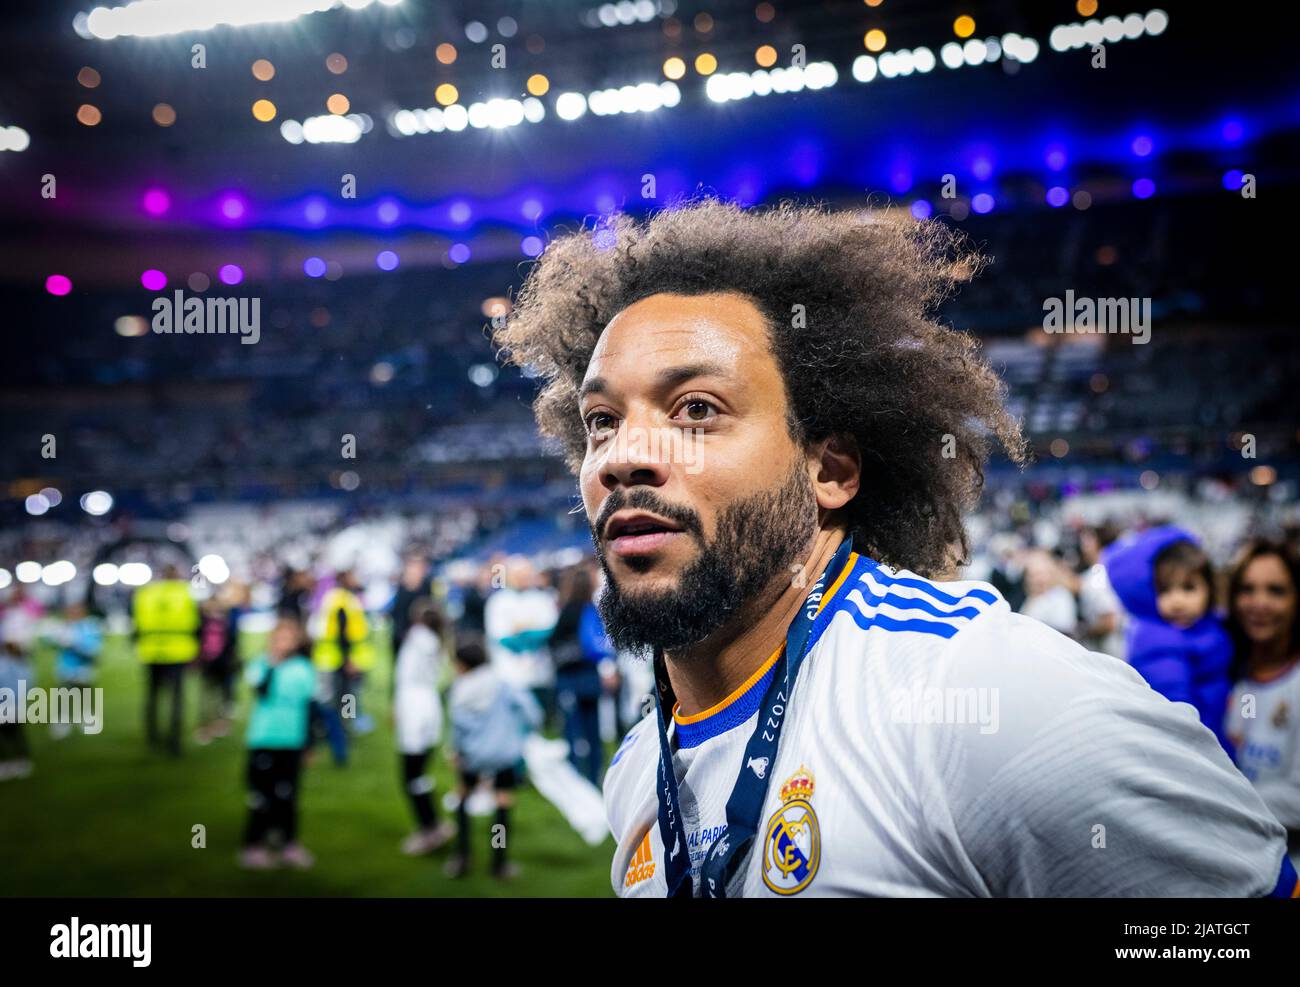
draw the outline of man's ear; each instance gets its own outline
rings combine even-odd
[[[848,504],[859,491],[861,479],[861,456],[855,439],[851,435],[837,434],[813,444],[809,450],[809,466],[818,505],[825,510],[836,510]]]

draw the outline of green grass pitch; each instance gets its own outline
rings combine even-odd
[[[376,731],[354,740],[349,766],[336,769],[322,743],[305,769],[300,804],[300,840],[318,859],[311,871],[242,872],[235,863],[245,817],[243,732],[247,723],[248,689],[241,684],[239,714],[230,735],[203,748],[192,741],[198,698],[197,676],[186,676],[185,751],[179,760],[147,750],[143,736],[144,674],[125,639],[108,639],[94,685],[103,688],[103,731],[97,735],[73,734],[56,742],[45,724],[25,725],[36,769],[28,779],[0,781],[0,896],[483,896],[611,896],[608,873],[614,841],[590,848],[531,786],[520,789],[507,836],[510,856],[522,869],[517,879],[502,883],[487,875],[491,818],[473,818],[472,873],[457,881],[442,874],[447,851],[413,859],[399,854],[398,844],[414,825],[401,788],[388,699],[389,658],[382,654],[363,695],[363,705],[375,717]],[[53,653],[43,648],[36,655],[37,685],[53,687]],[[441,749],[434,764],[438,807],[453,778]],[[192,847],[194,826],[206,827],[206,849]],[[260,639],[240,642],[246,655],[255,653]]]

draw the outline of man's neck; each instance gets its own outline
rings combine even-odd
[[[667,672],[682,715],[695,715],[721,702],[742,685],[784,642],[788,628],[818,578],[846,536],[845,527],[819,528],[810,554],[803,562],[802,579],[794,579],[792,573],[783,573],[757,598],[701,643],[683,651],[664,654]]]

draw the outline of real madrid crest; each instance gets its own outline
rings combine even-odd
[[[810,771],[802,767],[785,781],[778,792],[783,805],[770,817],[763,844],[762,869],[764,884],[776,894],[793,895],[805,889],[816,876],[820,860],[820,834],[818,820],[811,803],[816,784]]]

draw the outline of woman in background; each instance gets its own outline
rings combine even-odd
[[[1224,729],[1236,743],[1236,763],[1255,788],[1271,812],[1288,829],[1288,853],[1293,863],[1300,864],[1300,620],[1297,616],[1297,602],[1300,597],[1300,560],[1281,544],[1260,541],[1247,547],[1232,572],[1229,588],[1229,627],[1235,647],[1234,673],[1237,680],[1231,695]]]

